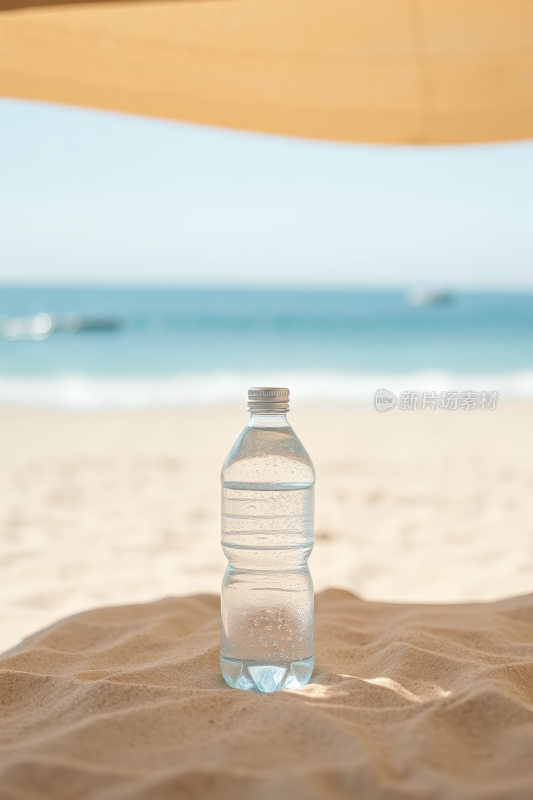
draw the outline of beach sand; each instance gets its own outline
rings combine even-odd
[[[219,598],[207,595],[89,612],[59,623],[31,639],[0,660],[0,795],[3,800],[225,800],[431,800],[529,800],[533,787],[533,596],[471,606],[426,606],[366,603],[341,590],[331,590],[316,596],[316,667],[310,684],[299,690],[265,695],[226,688],[218,666]]]
[[[26,636],[68,615],[96,607],[142,602],[203,592],[218,593],[225,562],[219,543],[219,476],[222,460],[249,417],[243,408],[210,408],[191,410],[75,412],[3,408],[0,413],[3,446],[0,470],[0,653]],[[370,409],[294,409],[289,417],[317,466],[316,543],[310,564],[317,592],[330,587],[347,588],[368,600],[403,602],[444,602],[490,600],[533,591],[533,520],[532,403],[509,403],[492,412],[392,412],[381,415]]]

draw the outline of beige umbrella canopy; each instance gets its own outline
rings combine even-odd
[[[230,0],[115,2],[45,5],[40,1],[0,0],[0,95],[80,105],[256,131],[335,140],[392,143],[444,143],[477,142],[533,137],[533,0]]]

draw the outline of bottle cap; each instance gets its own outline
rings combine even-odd
[[[289,389],[280,387],[252,387],[248,389],[248,409],[251,411],[278,411],[283,412],[289,410],[289,397],[290,393]]]

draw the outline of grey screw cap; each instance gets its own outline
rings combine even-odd
[[[285,411],[289,410],[289,397],[290,393],[289,389],[281,387],[252,387],[248,389],[248,407],[250,411]]]

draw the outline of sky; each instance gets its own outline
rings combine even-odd
[[[533,289],[533,141],[473,146],[423,147],[341,144],[262,135],[27,101],[0,100],[0,282],[22,284],[65,283],[260,286],[436,287],[482,289]]]

